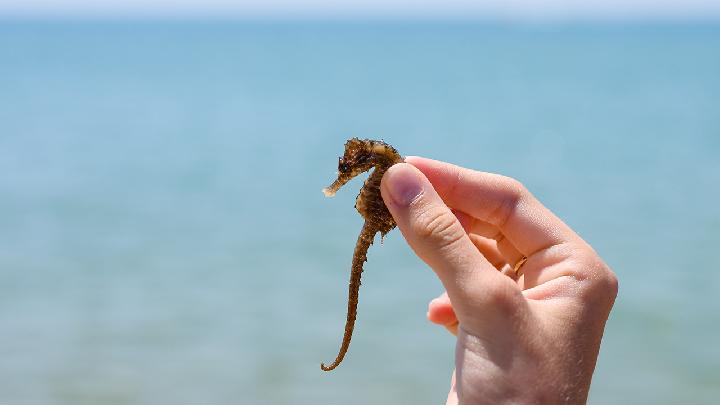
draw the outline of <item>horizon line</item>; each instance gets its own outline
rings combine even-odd
[[[365,13],[361,14],[298,13],[227,13],[223,14],[213,13],[79,13],[0,13],[0,22],[16,21],[39,22],[67,21],[88,22],[124,22],[162,21],[173,22],[313,22],[341,23],[364,22],[401,22],[476,23],[543,24],[626,23],[638,24],[649,23],[690,23],[709,24],[720,23],[720,14],[688,15],[570,15],[558,16],[554,15],[532,16],[477,14],[479,13],[430,15],[421,14],[405,15]]]

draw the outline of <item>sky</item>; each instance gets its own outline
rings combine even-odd
[[[304,18],[309,17],[331,18],[335,17],[466,18],[537,19],[720,19],[720,0],[0,0],[0,16],[41,17],[254,17]]]

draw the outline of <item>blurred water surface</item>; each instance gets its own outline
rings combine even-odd
[[[371,250],[363,281],[357,327],[349,355],[335,373],[321,373],[318,363],[334,359],[342,334],[350,256],[362,221],[353,209],[358,180],[330,201],[319,190],[332,181],[345,138],[352,136],[384,138],[405,154],[423,155],[518,178],[593,245],[620,276],[620,295],[607,329],[590,398],[590,404],[638,404],[713,403],[720,393],[720,306],[716,296],[720,283],[720,190],[720,25],[560,26],[419,23],[42,22],[0,22],[0,404],[166,404],[443,403],[452,369],[453,340],[425,320],[426,302],[443,290],[432,274],[409,250],[397,231]]]

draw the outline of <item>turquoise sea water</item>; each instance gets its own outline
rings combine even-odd
[[[384,138],[405,154],[422,155],[516,177],[596,248],[620,277],[620,293],[605,335],[589,404],[711,404],[720,396],[720,271],[720,25],[626,25],[546,26],[430,23],[34,22],[0,22],[0,404],[168,404],[443,403],[452,369],[453,340],[425,320],[426,302],[443,290],[431,271],[410,252],[397,231],[370,251],[361,292],[358,324],[348,358],[334,373],[321,373],[318,363],[334,359],[343,329],[350,258],[361,220],[352,207],[359,181],[327,200],[319,190],[332,180],[344,140],[351,136]]]

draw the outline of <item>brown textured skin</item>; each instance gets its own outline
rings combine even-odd
[[[339,159],[338,170],[338,179],[330,186],[323,190],[326,196],[333,196],[337,190],[354,177],[373,168],[373,172],[365,182],[357,197],[355,207],[365,220],[356,244],[352,261],[349,290],[347,316],[344,335],[339,352],[333,363],[327,366],[321,362],[321,369],[325,371],[333,370],[341,363],[348,350],[352,336],[357,313],[358,297],[364,263],[367,261],[367,252],[374,239],[375,235],[380,232],[382,238],[397,225],[383,202],[380,191],[380,185],[382,177],[387,169],[394,164],[402,162],[402,158],[393,147],[381,141],[353,139],[346,141],[344,155]]]

